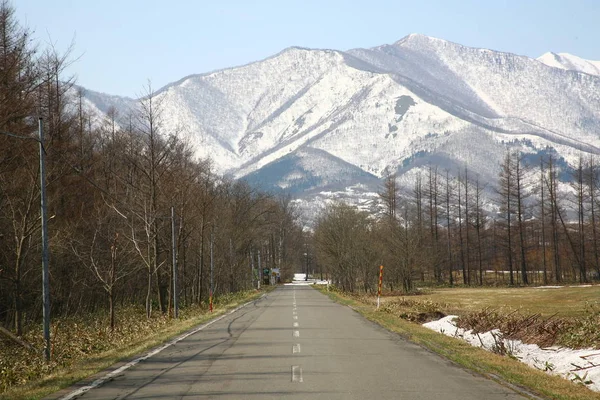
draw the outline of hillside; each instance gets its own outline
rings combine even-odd
[[[391,45],[345,51],[289,48],[267,59],[238,67],[186,77],[157,91],[162,107],[163,128],[167,132],[177,131],[187,136],[194,145],[198,156],[212,158],[218,171],[276,190],[285,190],[307,199],[330,196],[360,183],[362,190],[355,197],[363,199],[378,190],[379,180],[389,170],[407,176],[430,163],[452,171],[466,167],[477,172],[483,180],[496,180],[499,163],[507,148],[517,148],[532,156],[551,152],[565,163],[573,163],[580,153],[598,153],[600,146],[600,77],[591,70],[596,64],[570,56],[546,55],[537,60],[519,55],[469,47],[413,33]],[[124,116],[136,101],[92,92],[86,99],[97,113],[103,113],[112,105]]]

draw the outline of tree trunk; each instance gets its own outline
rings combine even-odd
[[[17,336],[22,336],[22,304],[21,281],[22,277],[21,268],[23,248],[23,239],[22,237],[17,246],[16,253],[15,267],[14,290],[14,298],[13,298],[15,314],[14,315],[14,319],[15,331]]]
[[[542,158],[541,163],[541,183],[540,188],[541,186],[541,209],[540,207],[541,215],[541,230],[542,246],[543,268],[543,281],[544,285],[548,285],[547,272],[546,245],[545,226],[545,206],[544,197],[545,193],[544,186],[544,162]]]
[[[513,261],[512,256],[513,252],[512,245],[512,231],[511,226],[512,214],[511,205],[512,201],[510,193],[511,182],[510,179],[510,174],[507,183],[507,197],[506,202],[507,200],[507,229],[508,249],[508,253],[509,275],[510,285],[512,286],[514,285],[513,266]]]
[[[109,308],[110,328],[111,332],[114,331],[115,325],[115,320],[114,299],[114,291],[112,287],[111,287],[108,292]]]
[[[519,156],[515,156],[516,179],[516,183],[517,211],[519,235],[521,258],[521,269],[522,283],[526,285],[529,283],[528,280],[525,245],[524,234],[522,200],[523,196],[522,189],[522,173],[520,165],[521,160]]]
[[[148,267],[147,280],[147,289],[145,305],[146,307],[146,316],[149,320],[151,318],[152,308],[151,298],[152,292],[152,282],[153,284],[152,275],[152,270],[151,266]]]
[[[589,179],[588,186],[590,201],[591,226],[592,230],[592,235],[594,254],[594,265],[597,275],[597,279],[600,279],[600,272],[599,253],[597,237],[597,230],[595,214],[596,196],[596,166],[593,157],[590,157],[589,166]]]
[[[553,254],[554,258],[554,266],[555,282],[560,283],[562,279],[561,273],[559,248],[558,225],[557,227],[558,222],[557,209],[558,208],[556,196],[556,172],[552,157],[550,155],[548,166],[548,180],[547,184],[549,189],[550,202],[551,206],[551,221]]]
[[[462,220],[462,209],[460,181],[458,184],[458,197],[459,227],[459,233],[460,249],[461,265],[463,278],[463,282],[466,286],[468,284],[468,280],[465,261],[465,257],[463,237]]]
[[[450,186],[449,171],[446,171],[446,209],[447,231],[447,242],[448,260],[449,266],[448,270],[449,274],[449,283],[452,287],[454,283],[453,276],[452,252],[451,239],[451,226],[450,203],[450,195],[451,197]]]
[[[470,253],[469,234],[469,222],[470,218],[469,209],[468,184],[468,171],[465,167],[465,180],[464,184],[465,190],[465,202],[464,200],[465,208],[465,253],[466,253],[464,262],[467,275],[467,284],[470,285],[471,283]]]

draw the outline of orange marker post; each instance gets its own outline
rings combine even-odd
[[[380,266],[379,279],[378,290],[377,305],[377,309],[379,309],[380,304],[380,300],[382,285],[383,267],[383,265]]]

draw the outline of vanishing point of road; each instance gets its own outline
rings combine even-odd
[[[283,286],[126,370],[102,385],[84,393],[78,399],[283,399],[402,399],[469,400],[524,399],[522,395],[496,382],[468,371],[370,322],[348,307],[333,302],[326,296],[308,286]]]

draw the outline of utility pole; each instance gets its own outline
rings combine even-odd
[[[229,245],[230,250],[229,261],[229,269],[230,275],[229,273],[230,283],[230,292],[234,292],[234,284],[233,263],[233,258],[234,260],[233,253],[233,249],[232,240],[231,237],[229,241],[230,247]]]
[[[214,225],[211,232],[210,253],[210,281],[209,302],[209,308],[211,313],[213,310],[213,288],[214,290],[213,282],[214,260],[213,254],[214,240]]]
[[[43,287],[42,291],[43,299],[43,332],[45,345],[44,352],[46,361],[50,361],[50,352],[51,348],[50,337],[50,298],[49,275],[48,233],[47,218],[46,183],[45,156],[43,129],[43,119],[40,117],[38,121],[39,139],[40,178],[40,197],[41,219],[42,251],[42,273]]]
[[[251,269],[250,274],[250,287],[253,288],[254,269],[254,263],[253,252],[251,249],[250,254],[250,265]]]
[[[173,285],[173,293],[174,315],[173,313],[174,318],[178,318],[178,282],[177,277],[178,273],[177,268],[176,240],[175,227],[175,215],[174,208],[172,205],[171,209],[172,235],[172,249]]]
[[[308,256],[309,258],[308,251],[308,244],[306,244],[305,247],[306,253],[305,251],[306,259],[305,281],[308,281],[308,277],[309,273],[308,269],[309,267],[309,261]]]
[[[260,290],[261,286],[262,274],[261,259],[260,254],[260,250],[258,250],[258,290]]]

